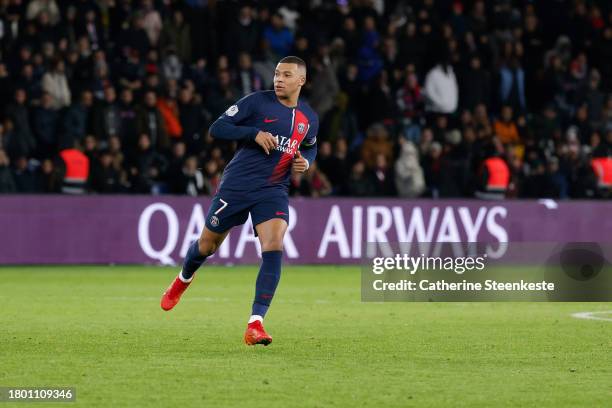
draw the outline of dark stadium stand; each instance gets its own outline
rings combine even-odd
[[[330,195],[359,196],[523,198],[610,198],[612,183],[612,3],[607,1],[519,0],[463,1],[441,0],[401,1],[271,1],[35,0],[1,0],[0,9],[0,193],[114,193],[211,195],[219,183],[221,172],[234,153],[237,144],[214,140],[207,134],[209,124],[243,94],[270,88],[275,64],[283,56],[296,55],[308,62],[308,82],[303,93],[320,116],[318,163],[306,175],[292,177],[290,194],[316,197]],[[84,173],[74,169],[82,161],[90,163]]]

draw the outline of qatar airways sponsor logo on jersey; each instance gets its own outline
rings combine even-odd
[[[508,242],[508,227],[510,223],[508,209],[501,205],[473,207],[461,206],[416,206],[406,207],[390,205],[365,205],[331,205],[323,211],[305,206],[289,206],[289,224],[284,239],[284,251],[287,258],[302,262],[338,262],[359,260],[364,255],[373,256],[365,251],[375,250],[382,255],[388,246],[382,245],[378,248],[371,246],[366,247],[365,242],[402,242],[418,244],[419,254],[426,256],[435,255],[436,246],[431,243],[460,242],[486,242],[486,253],[489,258],[497,259],[504,255],[507,246],[502,244]],[[205,222],[205,207],[195,203],[190,213],[180,213],[168,204],[159,202],[148,205],[141,213],[138,225],[138,239],[140,247],[146,256],[163,264],[176,264],[185,256],[190,244],[198,238]],[[250,217],[246,224],[234,228],[212,259],[225,262],[253,261],[255,256],[261,256],[260,240],[254,235]],[[154,226],[166,232],[161,236],[153,234]]]
[[[275,150],[285,153],[293,155],[296,153],[298,146],[298,140],[289,138],[284,136],[275,135],[278,144]]]

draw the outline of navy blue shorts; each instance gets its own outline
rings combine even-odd
[[[289,224],[288,195],[284,192],[274,192],[256,195],[247,193],[226,192],[220,191],[213,197],[212,203],[208,211],[205,222],[206,227],[210,230],[217,233],[222,233],[230,229],[235,226],[243,224],[247,221],[249,213],[251,214],[252,223],[254,227],[259,224],[274,218],[282,218]]]

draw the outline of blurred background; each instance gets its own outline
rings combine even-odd
[[[297,55],[308,63],[308,82],[302,94],[320,116],[318,161],[306,175],[292,178],[290,194],[307,197],[336,196],[531,198],[609,198],[612,181],[612,9],[610,1],[518,0],[326,1],[84,0],[0,0],[0,193],[129,194],[211,195],[220,181],[220,176],[238,145],[212,139],[207,132],[210,123],[239,98],[254,91],[270,89],[275,63],[285,55]]]

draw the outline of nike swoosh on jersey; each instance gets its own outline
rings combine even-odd
[[[278,118],[271,119],[265,118],[264,121],[264,123],[270,123],[278,121]]]

